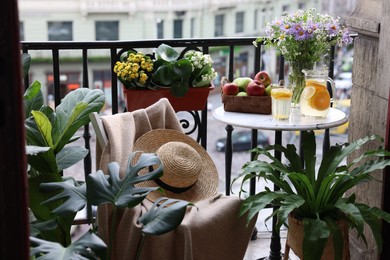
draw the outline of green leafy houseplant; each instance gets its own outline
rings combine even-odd
[[[144,153],[140,155],[138,161],[132,164],[133,158],[137,153],[135,152],[130,155],[124,177],[120,180],[119,173],[119,165],[115,162],[108,164],[108,175],[106,175],[100,170],[87,176],[86,182],[81,183],[72,178],[66,178],[61,182],[45,183],[41,184],[42,190],[46,192],[57,192],[57,194],[44,202],[44,204],[51,204],[60,201],[64,202],[52,211],[57,215],[63,217],[72,216],[83,208],[89,203],[96,206],[107,204],[112,205],[113,214],[111,230],[108,247],[108,252],[105,251],[106,246],[102,240],[93,233],[93,231],[88,231],[77,240],[67,247],[37,238],[31,238],[32,245],[31,256],[41,256],[37,259],[54,259],[86,259],[82,257],[90,259],[110,259],[111,251],[114,242],[116,227],[116,215],[119,208],[132,208],[142,202],[150,192],[159,189],[158,187],[135,187],[134,185],[141,182],[161,177],[163,168],[160,160],[157,155]],[[164,234],[176,228],[182,222],[188,205],[194,205],[186,201],[179,200],[162,197],[156,201],[149,210],[138,219],[139,223],[142,224],[142,240],[138,247],[137,256],[139,259],[144,239],[148,235],[159,235]],[[146,175],[138,175],[139,171],[145,168],[147,169],[156,164],[158,167]]]
[[[328,239],[332,235],[335,254],[335,259],[341,259],[343,251],[343,241],[340,228],[336,223],[341,220],[346,221],[351,229],[356,229],[360,237],[366,242],[363,231],[365,222],[371,228],[379,249],[381,251],[381,242],[380,223],[381,219],[390,222],[390,214],[376,208],[357,202],[354,194],[344,198],[345,192],[359,184],[373,179],[371,173],[376,170],[384,168],[390,164],[390,160],[385,158],[389,156],[390,152],[381,148],[365,152],[359,157],[347,164],[343,165],[343,161],[347,156],[361,148],[367,142],[381,139],[377,136],[373,136],[362,138],[354,142],[331,146],[328,152],[324,154],[318,170],[316,172],[316,146],[314,132],[302,132],[303,148],[303,159],[298,155],[296,147],[290,144],[285,147],[276,144],[263,149],[257,148],[253,150],[256,154],[255,160],[247,163],[243,166],[243,172],[237,179],[243,176],[240,194],[244,191],[243,184],[253,178],[268,180],[281,188],[277,191],[273,191],[267,188],[263,191],[248,197],[243,202],[240,214],[248,213],[248,221],[269,204],[276,206],[275,212],[268,217],[277,216],[277,231],[285,223],[289,215],[303,222],[304,228],[304,235],[302,249],[304,259],[320,259]],[[270,150],[280,151],[289,163],[283,163],[278,159],[271,155]],[[269,158],[270,162],[257,159],[259,155],[264,155]]]
[[[114,67],[114,71],[117,75],[119,80],[123,83],[126,88],[131,89],[156,89],[160,87],[169,87],[172,95],[178,97],[184,96],[190,87],[208,87],[217,74],[212,66],[213,62],[210,56],[199,51],[191,50],[185,52],[184,56],[180,58],[180,53],[169,45],[162,44],[154,50],[154,60],[148,55],[130,50],[125,57],[118,61]],[[153,63],[153,69],[150,68]]]
[[[78,89],[67,94],[60,104],[54,110],[50,107],[44,104],[44,98],[41,89],[41,85],[38,81],[34,81],[24,93],[26,144],[26,149],[28,164],[29,207],[35,219],[37,225],[32,227],[33,232],[36,226],[41,229],[40,235],[46,239],[58,242],[65,246],[70,244],[70,230],[74,216],[59,217],[52,213],[53,206],[44,205],[40,204],[54,194],[46,194],[40,191],[40,184],[47,182],[58,182],[62,181],[62,171],[80,161],[88,154],[88,150],[81,146],[68,146],[67,144],[71,143],[80,138],[74,135],[81,127],[89,123],[89,114],[93,112],[99,112],[105,103],[104,93],[100,90]],[[24,76],[26,76],[29,69],[31,58],[29,54],[22,54],[22,61]],[[43,227],[39,223],[46,223]],[[57,205],[62,204],[59,201]]]

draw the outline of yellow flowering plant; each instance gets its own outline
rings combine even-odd
[[[114,67],[114,71],[119,79],[123,84],[127,88],[149,88],[152,75],[154,70],[153,67],[153,61],[151,57],[140,52],[130,50],[125,57],[120,60],[122,61],[117,61]]]

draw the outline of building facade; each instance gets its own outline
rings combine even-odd
[[[19,0],[20,26],[20,38],[24,41],[124,41],[150,39],[237,37],[255,37],[265,34],[265,23],[281,15],[283,11],[293,11],[299,9],[316,8],[319,12],[324,8],[323,1],[293,0],[202,0],[198,1],[178,0],[80,0],[55,1],[33,0]],[[108,53],[100,52],[88,53],[90,60],[90,87],[105,89],[108,96],[111,91],[111,73]],[[71,90],[80,86],[81,80],[81,64],[73,57],[80,57],[81,53],[67,52],[60,52],[61,66],[61,80],[64,94]],[[40,81],[44,87],[41,89],[48,94],[48,102],[53,88],[53,77],[50,57],[51,53],[37,51],[32,53],[33,63],[31,70],[31,79]],[[235,51],[235,58],[239,61],[234,69],[236,76],[251,76],[254,72],[249,69],[247,64],[252,64],[253,49],[242,49]],[[227,68],[228,51],[219,50],[209,50],[214,60],[214,66],[220,77],[225,75]],[[263,54],[262,68],[276,76],[276,64],[275,53],[271,51]]]

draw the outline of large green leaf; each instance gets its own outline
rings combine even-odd
[[[305,201],[301,196],[297,195],[288,195],[290,196],[286,196],[285,200],[282,201],[281,205],[277,210],[277,214],[278,218],[277,222],[276,229],[279,230],[281,226],[285,223],[288,216],[292,211],[302,206],[305,202]]]
[[[186,212],[187,206],[194,204],[186,201],[162,197],[155,201],[151,208],[143,215],[138,220],[142,225],[142,232],[146,234],[153,235],[161,235],[173,230],[180,225],[183,219]]]
[[[333,242],[334,252],[334,260],[342,260],[342,257],[344,248],[344,244],[343,234],[344,230],[341,230],[341,226],[333,219],[332,219],[328,217],[324,219],[326,222],[330,230]],[[344,235],[348,237],[348,229],[345,229],[346,233]]]
[[[361,146],[368,142],[373,140],[380,139],[380,137],[374,135],[363,138],[359,139],[354,142],[349,144],[337,145],[330,147],[329,151],[324,154],[318,173],[318,179],[316,189],[317,191],[321,181],[327,176],[332,173],[334,173],[345,158],[347,156],[351,154],[355,151],[361,148]]]
[[[86,206],[87,202],[86,195],[87,192],[85,183],[80,185],[73,177],[64,178],[62,182],[42,183],[40,186],[41,190],[45,192],[53,192],[58,191],[60,192],[44,201],[43,204],[47,204],[58,201],[62,202],[59,206],[55,208],[52,212],[61,216],[66,217],[76,213]]]
[[[53,139],[55,143],[55,148],[56,152],[62,149],[68,142],[79,128],[89,123],[89,114],[93,112],[99,112],[105,103],[105,98],[103,92],[98,89],[91,90],[86,88],[79,88],[67,94],[60,104],[56,109],[56,120],[53,126]]]
[[[250,196],[243,201],[241,205],[240,212],[240,216],[242,216],[247,212],[248,212],[247,219],[247,223],[249,223],[252,218],[256,216],[257,213],[263,209],[268,205],[274,200],[279,199],[284,199],[286,196],[286,194],[280,192],[276,192],[264,191],[251,196]]]
[[[22,53],[21,56],[22,69],[23,73],[22,77],[24,78],[28,75],[29,67],[30,69],[31,59],[31,55],[27,53]]]
[[[354,225],[360,236],[364,236],[363,232],[364,228],[364,219],[360,211],[356,206],[354,203],[349,203],[344,199],[340,199],[336,202],[335,207],[341,210],[346,216],[353,225]]]
[[[153,75],[153,82],[156,84],[164,86],[169,86],[174,82],[178,79],[177,78],[172,69],[170,67],[172,66],[169,64],[165,65],[163,65],[159,67],[158,68]]]
[[[304,231],[303,246],[302,250],[304,259],[309,259],[313,260],[317,259],[321,259],[327,240],[330,235],[330,231],[328,227],[326,222],[320,219],[303,218],[304,227]]]
[[[34,155],[27,154],[29,155],[27,156],[29,165],[35,169],[40,174],[58,174],[57,164],[56,161],[54,152],[51,148],[44,152],[38,153]]]
[[[170,86],[170,91],[175,97],[179,97],[179,98],[183,96],[188,92],[189,86],[188,82],[184,81],[174,81]]]
[[[42,174],[34,177],[30,177],[28,180],[29,188],[29,206],[35,216],[39,222],[43,222],[53,220],[57,221],[57,228],[53,230],[41,230],[40,236],[52,241],[56,241],[64,245],[69,244],[71,240],[70,235],[70,228],[74,219],[74,215],[68,217],[62,218],[51,212],[63,202],[54,202],[50,204],[41,204],[46,200],[50,198],[55,195],[55,192],[51,192],[45,193],[40,191],[40,187],[41,183],[57,182],[61,182],[61,177],[57,174]]]
[[[46,146],[53,148],[53,141],[51,133],[52,131],[52,126],[49,120],[44,113],[43,113],[39,111],[31,111],[31,113],[38,127],[40,133],[44,140]]]
[[[109,176],[105,175],[100,171],[90,174],[86,180],[88,188],[87,193],[87,200],[93,205],[100,205],[106,203],[111,203],[120,208],[129,207],[133,207],[141,202],[150,192],[159,189],[155,187],[151,188],[147,187],[136,187],[133,185],[147,180],[151,180],[162,176],[162,165],[160,159],[154,154],[141,154],[138,161],[133,166],[131,162],[132,162],[137,153],[132,153],[129,158],[129,162],[123,179],[120,179],[119,172],[119,167],[118,163],[114,162],[108,164],[108,170]],[[142,175],[138,175],[138,172],[143,169],[149,169],[149,167],[157,164],[158,168],[147,174]]]
[[[77,240],[67,247],[63,247],[63,246],[57,243],[47,241],[32,237],[30,239],[32,245],[32,249],[30,251],[30,256],[35,256],[37,260],[50,260],[57,259],[55,260],[84,259],[107,259],[106,250],[106,246],[104,242],[96,235],[93,232],[89,231],[84,234]]]
[[[154,50],[157,59],[161,59],[166,61],[171,62],[175,61],[179,58],[179,54],[174,48],[170,46],[165,44],[161,44]]]
[[[34,81],[29,87],[24,94],[25,114],[25,118],[27,118],[31,116],[31,111],[36,110],[38,111],[44,105],[43,94],[41,90],[41,86],[40,82],[36,81]]]
[[[60,152],[56,154],[56,159],[57,163],[58,171],[61,171],[75,164],[81,160],[87,155],[89,151],[83,147],[81,146],[68,146],[63,148]]]
[[[172,68],[175,73],[183,80],[181,81],[185,81],[188,83],[190,77],[192,72],[192,66],[191,62],[187,59],[180,59],[172,65]]]

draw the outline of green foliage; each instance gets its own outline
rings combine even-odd
[[[240,212],[241,216],[248,212],[248,221],[269,204],[277,206],[275,213],[278,220],[276,226],[278,230],[286,221],[289,214],[298,219],[303,221],[305,237],[303,248],[304,259],[320,259],[327,239],[331,233],[334,237],[337,250],[335,259],[341,259],[342,242],[341,233],[336,223],[339,219],[347,221],[351,228],[356,229],[359,235],[365,242],[364,229],[364,223],[367,223],[373,232],[380,251],[382,241],[380,231],[380,220],[382,219],[390,223],[390,214],[379,209],[355,202],[355,195],[345,198],[344,193],[359,184],[373,179],[370,174],[376,170],[383,169],[390,164],[390,160],[385,158],[390,156],[390,152],[380,148],[365,152],[351,163],[342,165],[344,159],[367,143],[375,140],[384,141],[377,136],[371,136],[359,139],[354,142],[331,146],[328,152],[324,153],[318,172],[315,168],[316,162],[316,146],[314,132],[302,132],[303,150],[303,164],[295,146],[290,144],[285,147],[278,145],[270,146],[266,148],[257,148],[253,150],[256,154],[256,160],[244,164],[242,174],[233,181],[243,177],[241,186],[240,195],[244,192],[243,184],[253,178],[262,179],[272,182],[280,188],[279,192],[268,189],[251,196],[244,200]],[[270,150],[280,151],[288,162],[284,163],[271,155]],[[259,155],[264,155],[269,158],[271,162],[259,160]]]
[[[63,247],[61,244],[40,239],[32,237],[30,239],[33,248],[29,251],[31,256],[36,256],[38,260],[50,260],[55,259],[59,260],[80,259],[107,259],[106,247],[103,241],[95,234],[91,232],[87,232],[77,240],[71,244],[67,247]]]
[[[187,58],[179,59],[179,53],[173,48],[166,44],[162,44],[155,50],[156,60],[154,63],[155,72],[154,72],[152,80],[154,84],[164,86],[169,86],[171,91],[172,95],[179,97],[183,96],[187,92],[189,87],[190,87],[189,82],[192,72],[192,67],[191,63]]]
[[[167,198],[163,197],[156,200],[148,212],[139,218],[139,222],[143,225],[142,230],[143,233],[151,235],[161,235],[173,230],[178,226],[179,226],[183,219],[186,211],[187,206],[192,204],[186,201]]]
[[[113,206],[113,214],[115,215],[118,208],[132,208],[142,202],[149,193],[160,188],[154,187],[135,187],[134,185],[141,182],[161,177],[163,168],[160,160],[157,155],[148,153],[140,154],[138,160],[134,162],[139,152],[135,152],[130,155],[124,177],[120,180],[119,175],[119,167],[118,163],[114,162],[108,164],[108,175],[106,175],[100,170],[87,176],[86,183],[79,183],[73,178],[64,178],[62,182],[58,182],[44,183],[40,184],[41,190],[47,193],[55,194],[42,203],[46,205],[55,205],[51,213],[64,218],[72,217],[89,203],[96,206],[104,204],[109,204]],[[163,197],[155,202],[148,212],[147,212],[139,218],[139,222],[143,225],[142,232],[149,235],[159,235],[164,234],[176,228],[182,221],[188,205],[194,205],[188,202],[180,200],[170,199]],[[46,249],[34,249],[33,253],[47,253],[48,257],[52,255],[53,250],[58,253],[64,251],[69,254],[81,254],[84,247],[94,249],[88,241],[82,240],[77,242],[77,246],[70,246],[65,249],[60,245],[48,242],[48,243],[33,238],[31,242],[41,243]],[[114,216],[113,218],[113,224],[109,244],[108,253],[109,257],[116,229]],[[157,167],[147,174],[139,175],[140,170],[149,169],[152,165]],[[39,223],[34,225],[34,229],[35,233],[42,232],[43,228]],[[52,222],[46,222],[46,226],[54,227]],[[142,243],[138,251],[142,250]],[[75,256],[77,260],[79,256]]]

